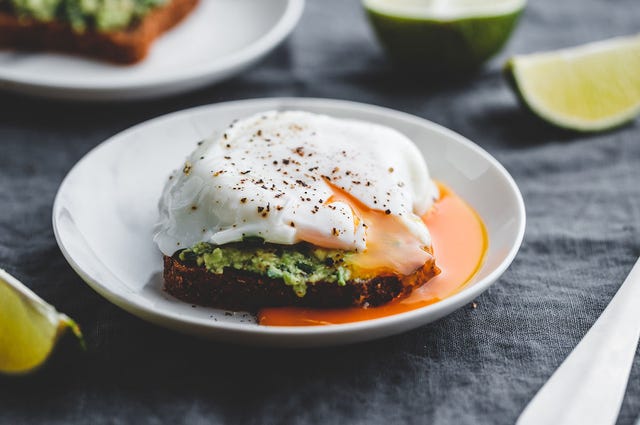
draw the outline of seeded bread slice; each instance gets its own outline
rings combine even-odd
[[[88,30],[81,33],[74,31],[69,24],[62,22],[42,22],[31,19],[21,19],[9,13],[0,12],[0,48],[8,48],[26,50],[34,50],[59,51],[77,54],[123,64],[132,64],[140,61],[146,56],[154,40],[166,31],[176,25],[194,9],[199,0],[170,0],[168,3],[151,11],[132,27],[125,30],[109,32],[103,32]]]
[[[175,297],[190,303],[234,310],[254,311],[264,307],[287,306],[299,306],[321,308],[336,308],[354,306],[376,306],[384,304],[398,297],[408,295],[413,289],[422,285],[439,273],[434,260],[430,260],[412,274],[401,280],[397,276],[387,275],[365,280],[350,280],[343,287],[334,282],[307,283],[307,294],[303,297],[298,297],[290,287],[286,285],[282,279],[273,279],[250,272],[226,268],[222,274],[215,274],[209,271],[203,266],[191,266],[183,263],[176,257],[164,256],[164,289]]]

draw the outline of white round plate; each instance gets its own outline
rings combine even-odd
[[[0,50],[0,88],[45,97],[73,100],[92,100],[96,101],[153,98],[187,91],[228,78],[253,64],[278,45],[292,31],[299,19],[304,7],[304,0],[200,0],[199,5],[183,22],[157,39],[147,58],[138,64],[126,66],[113,64],[66,54],[24,52]]]
[[[525,210],[520,192],[507,171],[489,154],[460,135],[421,118],[380,107],[337,100],[277,98],[229,102],[194,108],[166,115],[135,126],[109,139],[94,149],[75,165],[64,180],[55,199],[53,210],[53,227],[60,249],[75,271],[96,291],[115,304],[144,319],[179,331],[226,341],[255,345],[288,346],[318,346],[350,343],[378,338],[406,331],[433,321],[470,302],[493,283],[509,266],[520,246],[525,228]],[[171,171],[180,167],[186,157],[196,146],[196,142],[210,135],[214,129],[223,129],[233,120],[271,109],[284,110],[299,110],[370,121],[393,127],[411,138],[422,151],[434,178],[445,182],[474,207],[484,220],[489,234],[489,247],[483,266],[467,287],[460,292],[440,302],[412,311],[383,318],[347,324],[305,327],[279,327],[259,326],[248,313],[231,314],[219,309],[196,307],[173,298],[162,290],[162,261],[160,252],[152,241],[153,226],[158,217],[157,206],[161,191]]]

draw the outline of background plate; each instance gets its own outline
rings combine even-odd
[[[70,55],[51,53],[36,53],[0,50],[0,87],[13,91],[46,97],[75,100],[118,100],[152,98],[183,92],[228,78],[253,64],[278,45],[292,31],[299,19],[304,7],[304,0],[201,0],[197,8],[179,25],[156,40],[147,58],[139,64],[128,66],[117,65]]]
[[[53,227],[60,249],[76,272],[96,291],[120,307],[146,320],[180,331],[227,341],[256,345],[291,346],[316,346],[342,344],[378,338],[405,331],[435,320],[470,302],[493,283],[510,264],[521,244],[525,225],[525,213],[522,197],[512,178],[496,160],[476,145],[456,133],[421,118],[380,107],[343,101],[303,98],[246,100],[205,106],[169,114],[135,126],[111,138],[94,149],[76,164],[64,180],[55,199],[53,210]],[[223,310],[192,306],[162,292],[161,254],[152,240],[153,227],[157,219],[157,205],[162,189],[171,170],[178,168],[200,140],[210,135],[214,129],[225,128],[232,120],[270,109],[303,110],[340,117],[366,120],[390,126],[402,132],[415,142],[425,157],[433,177],[446,183],[474,207],[484,220],[489,236],[489,248],[483,266],[467,287],[457,294],[438,303],[409,312],[378,319],[347,324],[310,327],[259,327],[247,313],[226,314]]]

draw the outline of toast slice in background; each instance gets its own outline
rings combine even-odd
[[[199,0],[169,0],[166,4],[153,9],[142,18],[127,29],[114,31],[99,31],[88,29],[81,32],[74,30],[69,23],[59,21],[43,22],[35,19],[21,18],[8,12],[0,11],[0,48],[9,48],[18,50],[55,51],[77,54],[121,64],[132,64],[140,61],[145,58],[152,44],[156,38],[182,21],[198,4]]]

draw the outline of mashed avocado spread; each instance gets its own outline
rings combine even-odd
[[[94,29],[98,31],[113,31],[127,28],[154,8],[164,4],[169,0],[0,0],[0,10],[7,9],[21,18],[30,19],[46,22],[57,20],[69,23],[75,31],[81,32],[87,29]]]
[[[345,251],[323,249],[304,244],[300,244],[288,246],[271,244],[259,242],[252,243],[232,244],[218,246],[203,242],[179,253],[180,260],[188,264],[204,265],[208,271],[221,275],[226,267],[254,273],[271,278],[281,278],[286,285],[290,286],[300,298],[306,294],[307,283],[324,282],[334,282],[342,286],[351,278],[352,271],[345,262],[350,253]]]

